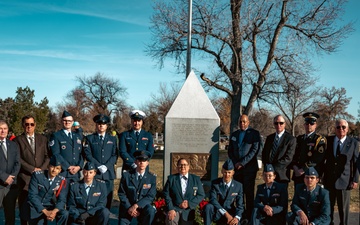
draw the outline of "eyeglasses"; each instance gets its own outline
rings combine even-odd
[[[178,167],[186,167],[190,164],[179,164]]]
[[[68,123],[70,123],[74,121],[72,120],[63,120],[63,122]]]
[[[274,125],[282,125],[286,122],[274,122]]]
[[[25,123],[26,128],[27,126],[31,126],[31,127],[35,126],[35,123]]]
[[[340,130],[341,129],[345,130],[346,128],[346,126],[337,126],[336,129]]]

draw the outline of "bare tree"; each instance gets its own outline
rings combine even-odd
[[[345,88],[341,88],[337,89],[334,87],[330,88],[324,88],[321,92],[321,99],[317,107],[317,111],[319,112],[321,121],[321,126],[318,127],[318,129],[322,129],[325,134],[329,135],[333,133],[334,124],[337,118],[341,118],[345,119],[349,121],[355,119],[352,115],[346,112],[346,110],[350,102],[351,98],[346,96],[346,92]]]
[[[273,86],[290,73],[284,73],[284,71],[295,71],[299,75],[310,75],[309,65],[314,54],[333,53],[341,43],[352,31],[352,22],[339,27],[339,21],[342,17],[345,0],[282,1],[276,0],[232,0],[228,1],[220,0],[193,0],[192,50],[195,56],[211,63],[206,70],[200,71],[202,80],[208,85],[226,93],[231,98],[231,132],[237,125],[237,121],[241,112],[250,114],[257,99],[264,93],[271,94]],[[158,61],[158,65],[162,67],[165,59],[174,57],[179,72],[185,71],[187,45],[187,7],[188,1],[178,0],[158,1],[154,7],[156,12],[152,18],[153,41],[148,45],[147,53]],[[246,106],[242,111],[242,104]]]

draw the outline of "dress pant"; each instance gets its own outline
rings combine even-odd
[[[5,220],[5,225],[15,225],[15,212],[16,202],[18,195],[19,192],[18,187],[16,184],[14,184],[9,187],[3,188],[0,189],[0,201],[1,201],[4,208]]]
[[[330,212],[331,224],[333,224],[335,202],[337,202],[338,210],[339,215],[340,225],[350,225],[349,219],[350,207],[350,190],[338,190],[334,188],[328,188],[329,192],[330,200]]]
[[[144,208],[139,210],[141,216],[137,217],[137,221],[142,225],[151,225],[153,220],[154,220],[155,214],[155,210],[153,206],[151,205],[146,205]],[[125,212],[119,212],[119,225],[126,225],[130,224],[133,218],[133,217],[130,216],[127,211]]]

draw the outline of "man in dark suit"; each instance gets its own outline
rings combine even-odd
[[[52,221],[56,219],[58,225],[67,225],[68,211],[65,210],[65,206],[68,193],[66,179],[59,175],[61,171],[61,165],[59,160],[57,160],[55,156],[52,156],[46,171],[37,171],[33,173],[30,181],[29,188],[28,201],[21,206],[22,210],[20,214],[21,219],[28,222],[29,225],[46,224],[46,221]]]
[[[152,134],[142,129],[143,121],[145,117],[145,113],[139,110],[134,110],[129,113],[131,120],[132,125],[132,129],[131,129],[120,134],[120,141],[119,146],[120,156],[123,161],[123,170],[135,169],[136,165],[134,155],[135,151],[139,151],[144,150],[150,152],[152,158],[154,152],[153,139]]]
[[[119,225],[126,225],[130,224],[133,218],[137,218],[138,222],[143,225],[151,225],[155,215],[155,210],[152,204],[156,196],[156,176],[146,170],[147,165],[148,167],[150,157],[150,153],[146,151],[138,151],[134,154],[136,166],[137,164],[136,170],[124,171],[122,178],[121,176],[120,186],[118,192],[119,197],[120,201],[119,216]]]
[[[289,133],[285,131],[285,125],[286,127],[285,119],[280,115],[275,116],[273,121],[276,132],[268,136],[267,136],[262,153],[262,160],[263,164],[272,164],[276,173],[275,181],[280,183],[284,183],[287,187],[290,180],[290,170],[289,166],[292,161],[295,152],[296,144],[296,138]]]
[[[252,211],[254,207],[254,193],[255,181],[258,169],[257,157],[260,147],[261,138],[259,132],[253,128],[249,127],[250,122],[247,115],[242,115],[239,119],[239,125],[240,129],[231,134],[229,143],[228,152],[228,156],[232,161],[235,166],[235,172],[234,179],[242,184],[244,192],[243,191],[245,202],[245,212],[244,216],[246,220],[250,220]]]
[[[20,213],[21,214],[22,205],[26,199],[28,194],[28,188],[30,180],[32,173],[37,171],[46,170],[49,162],[48,152],[49,154],[48,142],[46,137],[40,134],[35,133],[36,125],[35,119],[32,115],[27,115],[22,118],[22,126],[25,132],[13,140],[18,144],[20,152],[20,158],[21,166],[20,171],[18,175],[18,184],[20,192],[18,198],[18,202]],[[26,225],[27,221],[21,220],[21,224]]]
[[[107,208],[110,210],[113,197],[113,193],[115,174],[115,166],[117,159],[117,145],[116,138],[106,133],[108,125],[106,124],[110,123],[110,119],[107,115],[99,114],[92,119],[96,124],[96,133],[86,136],[85,140],[84,149],[87,161],[92,162],[97,169],[96,179],[100,179],[105,181],[107,188],[108,192],[107,197]]]
[[[16,201],[18,193],[17,180],[16,178],[19,172],[21,164],[20,163],[20,159],[19,150],[17,144],[7,139],[6,138],[8,134],[8,126],[6,122],[0,119],[0,207],[2,204],[4,208],[5,220],[5,225],[15,225],[15,211]]]
[[[193,174],[189,174],[189,164],[187,160],[183,158],[180,158],[177,163],[178,173],[168,176],[168,178],[163,191],[166,204],[166,210],[167,214],[165,222],[167,225],[184,224],[193,224],[193,220],[195,219],[195,210],[199,203],[204,199],[205,195],[203,187],[199,177]]]
[[[204,225],[211,225],[212,221],[220,222],[222,224],[232,224],[237,225],[240,221],[244,210],[243,203],[243,189],[241,183],[233,179],[234,171],[234,163],[229,159],[225,161],[222,167],[222,173],[223,177],[213,180],[210,192],[210,198],[209,203],[205,206],[204,211]]]
[[[326,138],[321,135],[316,133],[317,120],[320,116],[317,114],[312,112],[308,112],[304,114],[303,113],[304,121],[305,134],[297,136],[297,143],[294,157],[293,158],[291,166],[293,170],[292,180],[294,180],[294,186],[300,183],[304,183],[304,173],[307,168],[313,167],[317,170],[321,177],[323,173],[323,168],[325,156],[325,151],[327,147],[327,142]]]
[[[51,149],[53,155],[55,155],[61,163],[63,172],[60,174],[63,176],[70,182],[77,181],[80,179],[80,171],[84,164],[82,153],[82,141],[80,137],[77,133],[71,132],[73,122],[73,118],[69,112],[64,111],[62,115],[62,119],[63,129],[56,132],[51,135],[49,145]]]
[[[328,225],[330,222],[330,207],[329,192],[318,184],[319,180],[319,175],[317,171],[313,167],[309,167],[305,172],[304,184],[298,184],[296,187],[291,206],[292,214],[290,214],[288,220],[288,224],[301,225],[299,224],[320,225]]]
[[[288,205],[288,192],[284,184],[278,183],[275,180],[276,175],[273,166],[270,164],[265,164],[263,174],[263,179],[265,183],[257,186],[255,201],[255,206],[252,215],[252,219],[250,224],[254,225],[258,225],[262,224],[267,225],[286,225],[286,216]]]
[[[347,136],[348,130],[349,129],[347,120],[340,119],[336,121],[335,132],[336,136],[327,137],[328,142],[328,146],[325,157],[326,162],[324,168],[328,168],[324,173],[323,183],[326,189],[330,191],[331,215],[331,222],[333,223],[334,208],[335,202],[337,202],[339,214],[340,224],[345,225],[349,224],[350,189],[358,189],[359,173],[358,167],[360,162],[358,141],[352,138]]]
[[[106,207],[107,195],[107,190],[105,182],[94,178],[96,174],[96,168],[94,164],[90,162],[87,162],[84,167],[83,171],[84,177],[81,181],[71,183],[69,193],[68,200],[67,204],[69,212],[69,220],[70,224],[75,225],[105,225],[108,223],[110,212]]]

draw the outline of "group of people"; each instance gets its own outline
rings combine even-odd
[[[72,129],[74,121],[72,115],[65,110],[62,115],[62,129],[52,134],[49,140],[40,134],[35,133],[36,124],[34,116],[24,116],[21,121],[25,132],[11,141],[6,139],[9,129],[6,121],[0,121],[0,204],[5,210],[5,225],[14,225],[16,199],[19,205],[21,224],[44,224],[48,221],[56,220],[58,224],[108,224],[112,214],[110,211],[113,195],[116,162],[119,154],[123,161],[123,168],[118,194],[120,200],[119,213],[119,225],[127,225],[136,218],[142,225],[152,224],[156,211],[152,204],[156,196],[156,176],[149,171],[149,161],[154,153],[153,139],[150,133],[142,129],[145,113],[139,110],[130,111],[132,128],[120,134],[119,140],[106,132],[111,118],[101,114],[94,116],[95,132],[84,137]],[[221,169],[222,177],[212,181],[209,200],[202,213],[205,225],[209,225],[213,222],[230,225],[247,224],[309,224],[316,225],[333,223],[334,206],[337,201],[340,224],[349,224],[350,190],[358,187],[359,169],[359,156],[358,141],[346,135],[349,128],[346,120],[337,120],[335,126],[335,136],[326,138],[316,132],[318,114],[309,112],[304,114],[304,122],[305,134],[296,138],[285,131],[286,121],[281,115],[276,116],[273,121],[275,132],[267,137],[263,148],[260,133],[249,126],[250,122],[247,115],[242,115],[239,119],[239,130],[232,133],[229,140],[228,157]],[[206,196],[200,177],[190,173],[190,161],[181,157],[177,162],[178,173],[168,176],[163,191],[167,225],[192,224],[195,217],[195,209]],[[258,158],[262,160],[264,167],[263,174],[264,184],[259,185],[254,194],[256,174],[259,169]],[[296,186],[291,205],[291,213],[288,213],[288,185],[292,179]]]
[[[121,134],[119,144],[118,138],[107,133],[107,128],[110,121],[109,117],[102,114],[96,115],[93,119],[95,126],[95,133],[85,136],[77,129],[73,129],[74,120],[70,112],[64,111],[61,117],[62,129],[54,133],[48,138],[35,132],[36,126],[35,117],[30,115],[24,116],[22,120],[23,133],[11,141],[7,138],[9,130],[8,124],[0,119],[0,207],[4,207],[5,225],[15,225],[15,212],[16,202],[18,202],[21,224],[45,224],[49,221],[56,220],[56,224],[108,224],[110,216],[116,216],[110,212],[113,195],[115,172],[115,166],[119,153],[123,160],[125,169],[134,170],[137,166],[134,152],[141,152],[140,149],[147,151],[150,159],[154,151],[152,135],[141,129],[145,114],[139,110],[135,110],[129,113],[132,123],[132,129]],[[152,186],[156,189],[156,182]]]
[[[335,136],[324,137],[316,132],[317,122],[319,114],[311,112],[303,113],[305,134],[296,137],[285,131],[286,121],[282,115],[274,116],[273,123],[276,132],[267,136],[263,148],[260,133],[249,126],[250,122],[247,115],[242,115],[239,119],[239,129],[230,135],[228,155],[234,166],[234,181],[238,181],[242,185],[243,191],[244,211],[242,219],[244,223],[259,224],[310,224],[314,225],[323,224],[334,224],[334,207],[337,202],[339,214],[340,225],[349,225],[350,190],[358,188],[359,172],[360,168],[359,145],[357,140],[348,136],[349,126],[347,121],[343,119],[335,120]],[[256,175],[259,167],[256,161],[260,158],[264,165],[263,178],[266,183],[257,187],[256,196],[254,192]],[[292,214],[288,214],[288,194],[287,190],[291,180],[294,180],[295,193],[292,199],[291,210]]]

